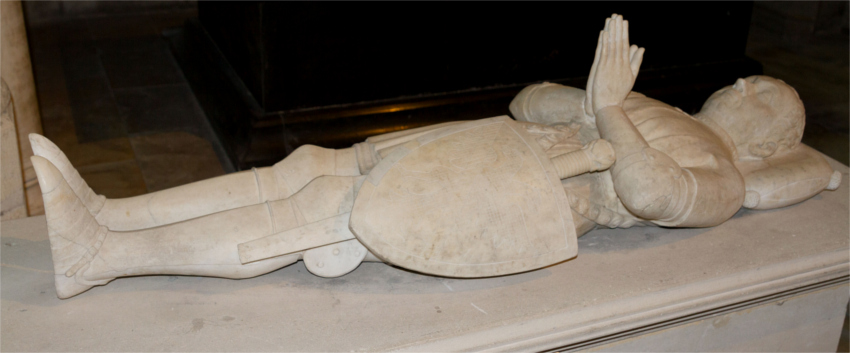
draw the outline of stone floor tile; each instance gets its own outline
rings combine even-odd
[[[33,73],[36,86],[40,89],[45,88],[50,90],[53,89],[67,90],[65,79],[64,68],[60,57],[54,59],[44,60],[38,63],[34,63]]]
[[[27,33],[28,37],[28,43],[33,67],[34,71],[40,63],[38,60],[55,55],[61,57],[61,51],[56,37],[53,30],[50,26],[39,26],[41,27],[30,28]]]
[[[119,198],[135,196],[147,193],[147,191],[141,171],[135,160],[129,160],[127,161],[103,164],[96,164],[78,169],[82,177],[95,192],[110,198]]]
[[[28,36],[36,35],[36,37],[30,39],[49,40],[59,42],[88,41],[92,39],[92,36],[88,26],[85,25],[84,21],[78,20],[65,21],[48,23],[28,29]],[[35,41],[31,40],[28,42],[32,43]]]
[[[148,18],[133,14],[129,15],[122,15],[116,14],[108,16],[88,18],[84,20],[93,39],[118,38],[127,38],[151,36],[157,34],[152,27]]]
[[[127,132],[111,90],[105,78],[92,77],[73,80],[69,79],[67,83],[70,102],[74,120],[77,138],[80,143],[93,142],[108,139],[126,137]]]
[[[195,135],[214,139],[203,115],[163,40],[144,31],[144,36],[127,38],[131,33],[116,33],[112,36],[89,32],[88,26],[99,26],[97,21],[74,20],[61,26],[47,25],[33,31],[33,39],[39,39],[38,50],[31,51],[45,135],[61,148],[94,189],[111,197],[124,197],[149,192],[145,180],[150,180],[151,187],[157,190],[223,174],[222,167],[210,143]],[[153,135],[137,137],[133,144],[128,137],[124,114],[131,118],[133,132]],[[154,26],[158,29],[186,19],[175,15],[175,19],[162,17]],[[75,32],[74,41],[62,37],[59,28]],[[173,149],[173,153],[157,149],[156,144]],[[134,150],[134,144],[144,155],[138,159]],[[187,131],[191,133],[156,134],[169,131]],[[120,21],[112,19],[103,21],[119,25]],[[156,77],[151,72],[166,73]],[[122,99],[120,108],[116,96]],[[144,177],[140,165],[145,165]]]
[[[155,33],[161,34],[163,30],[170,28],[181,27],[185,24],[185,21],[191,18],[197,17],[197,8],[191,8],[183,11],[175,11],[164,14],[160,14],[152,15],[148,17],[149,22]]]
[[[67,95],[65,92],[65,87],[61,87],[61,89],[52,88],[46,85],[37,91],[37,97],[43,125],[45,125],[57,119],[67,119],[73,123],[73,115]]]
[[[44,125],[57,118],[66,118],[73,122],[73,116],[71,110],[63,69],[60,61],[56,62],[43,62],[38,65],[34,65],[34,75],[36,87],[36,93],[43,124]]]
[[[99,58],[99,50],[92,41],[87,42],[76,42],[60,43],[59,48],[66,79],[71,80],[80,78],[103,77],[107,77]]]
[[[110,139],[93,142],[77,144],[61,144],[57,142],[57,146],[61,148],[71,162],[76,167],[81,167],[99,164],[133,160],[135,157],[130,140],[125,136],[120,138]]]
[[[220,162],[209,141],[194,135],[183,132],[170,132],[135,136],[129,138],[132,144],[147,187],[150,192],[156,191],[218,176],[225,174]]]
[[[79,142],[83,143],[115,138],[126,137],[126,130],[114,99],[110,85],[99,59],[97,49],[89,43],[72,43],[62,46],[63,71],[69,103],[72,111],[75,125],[75,131]]]
[[[127,132],[133,134],[152,132],[177,131],[184,131],[204,136],[202,126],[204,117],[203,112],[197,104],[190,88],[185,84],[119,89],[115,89],[115,96],[122,115],[126,122]]]
[[[45,103],[39,102],[42,119],[42,126],[44,135],[56,143],[69,143],[78,144],[76,133],[76,129],[74,125],[73,113],[70,105],[54,104],[46,104],[52,101],[57,101],[62,98],[51,97],[48,93],[39,93],[39,99],[44,95],[51,98],[45,99]]]
[[[97,41],[97,45],[101,52],[101,59],[110,81],[112,88],[117,89],[122,88],[139,87],[180,83],[185,81],[164,39],[158,37],[129,38],[114,40]]]
[[[123,137],[80,143],[77,137],[74,121],[69,107],[58,106],[47,108],[41,104],[43,135],[52,141],[63,151],[74,166],[78,168],[98,164],[108,163],[131,160],[135,158],[132,147],[128,138]]]

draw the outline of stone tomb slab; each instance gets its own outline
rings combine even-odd
[[[625,230],[597,230],[579,239],[579,256],[567,262],[516,275],[478,279],[452,279],[418,274],[377,263],[365,263],[346,276],[329,280],[311,275],[300,262],[269,274],[245,280],[173,276],[124,277],[67,300],[56,299],[46,224],[42,216],[2,223],[0,305],[2,311],[0,351],[377,351],[398,349],[427,351],[484,350],[519,351],[586,348],[620,342],[677,327],[687,328],[707,322],[730,320],[733,326],[740,312],[761,312],[764,303],[777,302],[772,308],[797,308],[794,315],[774,315],[791,320],[773,329],[757,330],[764,341],[753,338],[753,344],[770,341],[799,326],[821,327],[819,337],[797,336],[781,350],[834,350],[840,333],[841,319],[822,321],[824,315],[806,315],[809,311],[843,317],[847,300],[848,262],[848,168],[830,159],[834,168],[843,174],[844,181],[838,191],[827,191],[798,205],[770,211],[742,211],[721,226],[704,229],[633,228]],[[831,300],[811,300],[808,305],[777,304],[785,298],[821,298],[828,289]],[[724,347],[716,340],[710,348],[739,350],[750,347],[737,340]]]

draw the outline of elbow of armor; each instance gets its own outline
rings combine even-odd
[[[684,180],[681,168],[668,156],[651,148],[646,148],[640,152],[617,161],[618,167],[615,171],[614,180],[615,189],[623,204],[636,216],[649,220],[661,220],[675,216],[680,199],[679,193],[681,184]]]
[[[585,120],[583,104],[585,97],[585,91],[577,88],[546,82],[527,86],[513,99],[509,106],[509,110],[516,120],[550,125],[559,124],[567,124]]]

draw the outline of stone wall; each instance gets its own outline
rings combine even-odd
[[[24,4],[27,22],[31,26],[56,21],[79,18],[135,14],[153,12],[188,11],[194,11],[197,7],[197,0],[179,0],[177,1],[28,1]]]

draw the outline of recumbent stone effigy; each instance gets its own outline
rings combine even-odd
[[[348,149],[334,150],[305,145],[272,167],[254,169],[126,199],[108,199],[92,191],[60,150],[43,136],[30,135],[35,154],[32,158],[43,192],[58,296],[65,299],[119,277],[162,274],[246,278],[262,275],[302,259],[312,274],[335,278],[353,270],[363,261],[380,261],[422,273],[453,277],[485,277],[524,272],[564,261],[577,256],[576,238],[598,227],[625,228],[644,224],[671,227],[712,227],[730,218],[741,208],[762,209],[785,207],[839,186],[841,177],[818,152],[800,143],[806,115],[796,91],[780,80],[764,76],[745,77],[713,94],[695,116],[632,91],[645,50],[629,43],[628,22],[613,14],[600,34],[586,90],[547,83],[526,87],[509,106],[517,121],[505,116],[465,122],[455,122],[375,136]]]

